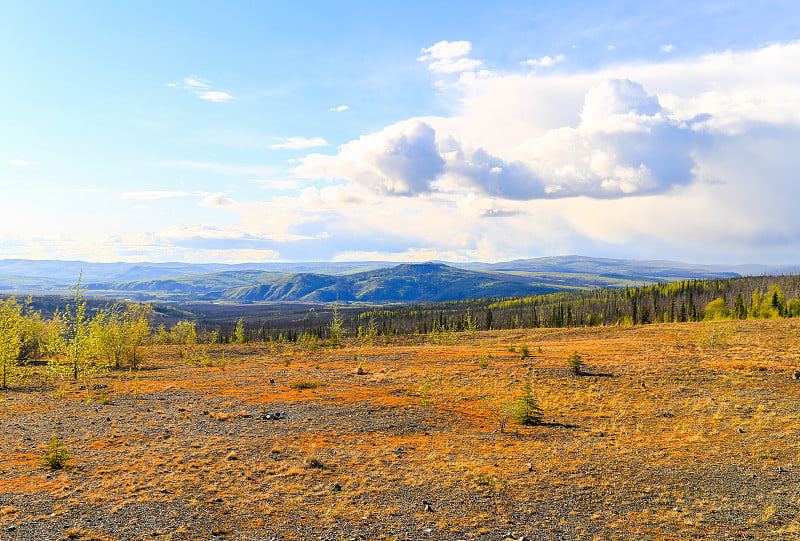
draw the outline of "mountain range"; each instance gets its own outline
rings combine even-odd
[[[257,302],[366,303],[421,302],[486,297],[524,296],[565,290],[631,286],[691,279],[721,278],[759,274],[784,274],[798,271],[798,267],[695,265],[670,261],[610,259],[575,256],[559,256],[494,263],[456,263],[434,262],[416,264],[372,261],[340,263],[333,262],[217,264],[167,263],[94,263],[75,261],[0,259],[0,292],[20,294],[64,294],[80,277],[90,296],[167,301]]]

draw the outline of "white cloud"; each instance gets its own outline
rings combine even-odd
[[[690,181],[693,162],[687,153],[692,131],[678,122],[664,117],[657,98],[647,94],[642,86],[630,80],[602,81],[586,91],[579,125],[574,128],[565,126],[519,141],[513,152],[496,153],[482,146],[464,144],[462,140],[464,134],[448,132],[445,124],[434,120],[414,119],[389,126],[382,131],[343,145],[336,156],[309,155],[292,171],[300,177],[348,179],[379,194],[406,196],[446,190],[477,190],[488,196],[516,200],[585,196],[608,198],[661,192]],[[674,154],[665,161],[661,155],[668,145]],[[448,177],[448,183],[433,184],[443,176]],[[438,131],[431,124],[440,124]]]
[[[660,47],[660,51],[663,53],[668,54],[672,53],[676,50],[676,46],[672,44],[665,44]]]
[[[97,188],[76,188],[75,190],[76,192],[89,193],[104,193],[108,190]]]
[[[169,198],[184,197],[191,195],[190,193],[183,191],[171,191],[149,190],[145,190],[143,191],[131,191],[120,194],[119,198],[125,200],[152,200]]]
[[[322,137],[307,138],[301,137],[286,137],[284,138],[273,138],[276,140],[281,142],[270,145],[270,148],[275,149],[301,149],[325,146],[329,143]]]
[[[471,52],[472,44],[468,41],[440,41],[432,46],[421,50],[423,54],[417,59],[422,62],[428,62],[428,69],[436,73],[446,74],[472,71],[476,70],[482,66],[482,62],[475,59],[465,58]]]
[[[430,191],[432,182],[442,173],[445,161],[438,151],[435,139],[435,131],[427,124],[417,119],[392,125],[377,133],[362,137],[339,147],[339,153],[335,156],[313,154],[306,157],[292,170],[297,176],[307,178],[345,178],[383,194],[407,196]]]
[[[20,159],[12,159],[8,161],[8,164],[14,166],[27,166],[34,165],[34,162],[26,160]]]
[[[545,56],[538,59],[531,59],[521,62],[522,65],[534,68],[546,68],[551,67],[566,60],[566,57],[563,55],[556,55],[555,57]]]
[[[209,88],[209,81],[204,80],[194,77],[188,77],[183,80],[184,88],[193,88],[200,89],[204,90]]]
[[[168,87],[185,89],[190,91],[199,97],[204,100],[220,103],[233,99],[233,96],[227,92],[213,89],[210,81],[193,76],[184,78],[181,83],[168,83]]]
[[[331,107],[328,111],[335,112],[343,112],[348,110],[351,108],[347,105],[339,105],[341,106]]]
[[[234,98],[233,96],[226,92],[222,91],[203,91],[196,94],[202,99],[218,103],[224,102]]]
[[[422,61],[448,59],[456,58],[468,55],[471,51],[473,45],[468,41],[449,41],[443,40],[430,47],[421,49],[423,54],[418,60]]]

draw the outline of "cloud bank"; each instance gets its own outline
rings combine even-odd
[[[800,194],[793,172],[800,168],[800,158],[790,149],[800,141],[800,73],[791,67],[800,64],[800,43],[777,44],[751,51],[715,53],[696,58],[609,67],[594,72],[552,73],[491,72],[469,58],[472,48],[468,42],[440,42],[424,49],[420,58],[434,74],[455,74],[455,79],[438,87],[444,97],[454,99],[452,116],[409,118],[339,146],[334,154],[309,154],[292,171],[297,178],[327,180],[338,195],[312,222],[353,229],[363,219],[371,231],[418,249],[429,247],[470,257],[499,258],[579,251],[630,256],[663,256],[723,260],[780,259],[800,247],[800,221],[787,203]],[[389,218],[391,206],[399,206],[414,219],[431,225],[418,232],[405,219],[401,233],[394,222],[382,222],[377,215]],[[549,67],[561,61],[557,54],[524,63],[528,67]],[[434,239],[429,230],[442,227],[461,232],[443,239]],[[501,239],[511,236],[518,239],[516,249]]]

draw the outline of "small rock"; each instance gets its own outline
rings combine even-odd
[[[778,473],[788,473],[789,470],[784,469],[783,467],[779,465],[777,468]]]
[[[432,507],[430,503],[428,501],[424,500],[422,500],[423,508],[425,512],[434,512]]]
[[[239,458],[237,453],[235,452],[237,451],[232,451],[226,456],[226,460],[238,460]]]
[[[339,492],[343,489],[342,488],[341,484],[337,482],[333,485],[332,490],[335,492]]]
[[[792,379],[799,380],[800,380],[800,370],[794,370],[793,372]]]
[[[737,427],[737,432],[741,434],[745,432],[744,431],[740,426],[738,429]]]
[[[7,527],[7,531],[11,532],[16,531],[16,527],[15,525],[11,525]]]

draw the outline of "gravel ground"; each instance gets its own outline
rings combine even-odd
[[[708,351],[695,346],[700,326],[663,325],[642,329],[576,330],[572,332],[488,333],[447,346],[361,347],[332,352],[238,347],[230,365],[192,366],[180,362],[173,347],[152,350],[150,368],[135,375],[117,371],[93,382],[89,391],[70,381],[59,387],[33,385],[0,392],[0,540],[366,539],[514,540],[634,539],[797,539],[800,531],[797,455],[798,384],[786,375],[798,363],[791,321],[754,328],[750,321],[733,328],[727,349]],[[517,395],[522,381],[532,381],[545,411],[544,425],[525,427],[511,423],[500,433],[491,400],[502,394]],[[60,435],[72,457],[63,471],[44,468],[41,459],[52,436]],[[588,376],[574,377],[565,370],[565,357],[578,346],[586,357]],[[508,348],[522,340],[538,346],[531,359],[521,359]],[[290,386],[301,379],[325,384],[302,392]],[[489,359],[488,366],[477,367],[478,358]],[[218,360],[222,348],[208,354]]]

